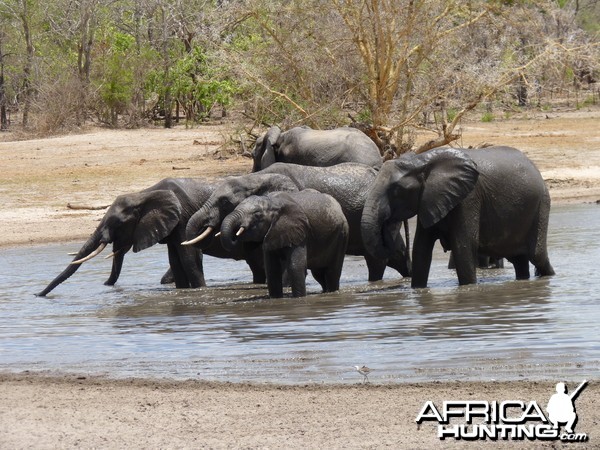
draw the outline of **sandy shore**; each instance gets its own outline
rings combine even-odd
[[[3,165],[0,180],[0,246],[84,240],[96,226],[105,211],[73,210],[66,206],[97,206],[110,205],[117,195],[141,190],[166,177],[202,177],[208,179],[251,172],[252,160],[219,152],[219,148],[233,132],[231,125],[214,125],[195,128],[120,130],[94,129],[78,134],[41,139],[20,140],[12,133],[0,133],[0,159]],[[462,124],[463,137],[457,144],[466,147],[487,143],[512,146],[522,149],[538,166],[547,182],[554,202],[570,202],[595,201],[600,199],[600,109],[532,114],[511,119],[487,123],[472,121]],[[418,138],[424,140],[432,137],[424,135]]]
[[[560,443],[537,441],[481,441],[469,442],[451,439],[441,441],[437,436],[437,424],[428,421],[418,428],[415,420],[425,402],[431,400],[440,408],[444,400],[519,400],[528,403],[534,400],[544,409],[555,386],[549,382],[457,383],[432,383],[380,386],[358,384],[351,386],[289,386],[205,383],[193,381],[179,382],[140,380],[111,380],[70,376],[52,377],[29,375],[0,376],[0,447],[9,449],[32,448],[366,448],[506,448],[556,448]],[[588,433],[589,442],[574,444],[576,448],[599,448],[600,414],[598,407],[600,386],[592,384],[583,390],[576,402],[578,416],[577,433]]]
[[[325,448],[480,448],[483,442],[440,441],[432,424],[417,429],[414,420],[425,401],[464,400],[535,400],[545,408],[557,380],[540,383],[525,380],[512,382],[457,382],[375,386],[371,385],[286,386],[207,383],[199,381],[175,382],[144,380],[117,380],[50,374],[3,374],[0,360],[0,448]],[[0,247],[86,239],[105,211],[70,209],[66,205],[85,206],[109,205],[118,194],[140,190],[166,177],[200,176],[208,179],[249,172],[252,162],[246,158],[217,154],[229,131],[225,125],[189,129],[93,130],[74,135],[22,141],[10,133],[0,134],[0,157],[3,169],[0,179]],[[539,167],[550,188],[553,202],[596,202],[600,197],[600,110],[592,110],[532,115],[489,123],[471,122],[463,124],[462,146],[489,143],[511,145],[523,149]],[[600,448],[600,388],[592,382],[577,399],[578,431],[590,434],[590,441],[576,448]],[[486,446],[510,448],[555,448],[559,443],[499,441]]]

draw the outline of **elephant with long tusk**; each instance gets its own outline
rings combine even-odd
[[[109,208],[95,231],[74,256],[73,261],[43,290],[36,295],[45,296],[75,273],[80,266],[98,255],[109,244],[113,244],[113,252],[106,257],[113,258],[111,274],[105,284],[114,285],[119,278],[125,255],[130,250],[137,252],[159,243],[167,244],[171,274],[177,288],[184,288],[205,286],[202,258],[203,252],[198,248],[180,245],[185,239],[185,228],[191,215],[197,211],[213,192],[215,186],[200,179],[182,178],[168,178],[143,191],[119,196]],[[204,253],[220,258],[246,259],[252,271],[264,278],[264,269],[262,265],[262,256],[244,258],[240,253],[233,254],[224,250],[218,239],[204,248]]]

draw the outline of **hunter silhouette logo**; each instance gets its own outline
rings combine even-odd
[[[568,395],[566,385],[562,382],[556,383],[556,393],[551,396],[546,407],[547,416],[535,400],[528,402],[514,400],[489,402],[481,400],[455,401],[444,401],[440,409],[431,401],[426,402],[415,420],[419,425],[425,421],[438,422],[437,432],[439,439],[474,440],[484,439],[497,440],[559,440],[567,442],[584,442],[588,440],[587,433],[575,433],[574,429],[577,419],[574,401],[588,383],[585,379],[572,393]],[[564,432],[560,432],[560,424],[564,424]]]
[[[552,395],[548,403],[547,408],[548,416],[555,429],[559,429],[559,423],[566,423],[565,431],[570,434],[574,433],[573,428],[577,420],[577,415],[575,410],[574,401],[584,387],[588,383],[585,379],[575,390],[571,395],[567,395],[567,388],[564,382],[557,383],[556,388],[556,394]]]

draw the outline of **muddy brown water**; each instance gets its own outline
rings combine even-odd
[[[307,280],[308,298],[268,300],[265,287],[251,284],[251,275],[245,263],[204,257],[208,288],[181,290],[158,285],[167,266],[166,249],[161,246],[127,257],[118,286],[108,288],[102,284],[110,272],[110,262],[97,257],[45,298],[34,297],[71,260],[67,253],[78,249],[80,244],[49,245],[0,250],[0,371],[59,371],[113,376],[293,383],[355,383],[361,379],[352,366],[365,364],[372,368],[371,383],[442,380],[584,379],[597,376],[600,365],[600,297],[598,269],[600,258],[600,205],[571,205],[552,208],[549,240],[550,258],[558,275],[550,278],[515,281],[512,268],[479,271],[480,284],[459,288],[454,271],[446,269],[447,257],[437,246],[428,289],[412,290],[409,283],[389,268],[382,283],[367,283],[364,260],[354,257],[346,258],[340,292],[323,295],[310,275]]]

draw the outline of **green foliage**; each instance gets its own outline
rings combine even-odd
[[[106,43],[108,47],[104,60],[104,71],[100,74],[100,78],[96,81],[99,85],[98,89],[100,97],[110,109],[114,113],[123,108],[131,97],[133,86],[133,69],[131,65],[130,51],[134,43],[134,37],[111,29],[108,34]]]
[[[446,112],[447,116],[447,120],[448,122],[452,122],[456,116],[458,112],[455,108],[448,108]]]
[[[492,112],[485,112],[482,116],[481,121],[485,123],[487,123],[492,122],[495,118]]]
[[[161,98],[165,98],[167,91],[178,101],[185,111],[187,120],[198,121],[208,116],[212,108],[216,105],[226,106],[230,105],[238,89],[234,81],[228,78],[215,62],[208,58],[202,49],[195,46],[190,53],[185,54],[178,59],[166,70],[153,70],[148,76],[146,86],[147,94],[155,93]]]
[[[370,123],[372,123],[372,114],[370,110],[368,109],[363,109],[358,113],[357,118],[359,122]]]

